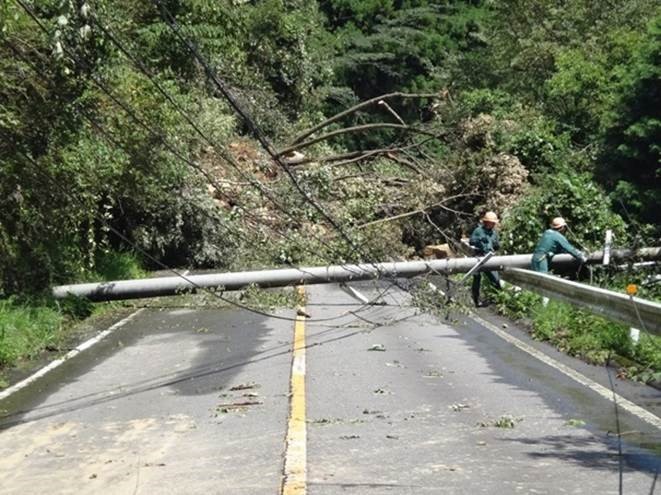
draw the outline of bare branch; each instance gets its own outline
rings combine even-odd
[[[303,149],[319,142],[336,136],[348,133],[365,131],[366,130],[378,128],[386,128],[397,129],[413,133],[422,134],[438,139],[443,136],[426,130],[406,125],[387,123],[374,123],[370,124],[366,124],[339,129],[322,135],[307,141],[293,145],[277,152],[278,157],[285,155],[293,151]]]
[[[406,125],[405,121],[398,115],[395,111],[386,101],[382,100],[381,99],[378,103],[378,104],[385,107],[402,125]]]
[[[446,203],[453,199],[473,194],[457,194],[444,199],[441,201],[428,206],[424,208],[414,210],[393,216],[368,222],[354,227],[356,229],[361,229],[373,225],[381,223],[388,222],[405,218],[419,214],[423,214],[427,216],[427,212],[436,208],[440,208],[449,211],[458,215],[467,215],[466,213],[455,210],[445,206]]]
[[[370,157],[391,152],[402,152],[406,150],[411,150],[416,149],[430,141],[436,139],[440,139],[445,134],[436,134],[419,141],[404,146],[383,148],[368,150],[360,150],[343,153],[335,155],[331,155],[324,157],[302,159],[291,166],[305,165],[311,163],[338,162],[332,165],[337,166],[357,162]],[[341,160],[347,160],[344,162]]]
[[[438,93],[418,94],[410,94],[398,92],[385,94],[360,103],[344,111],[339,113],[308,130],[296,137],[292,142],[292,144],[296,144],[302,141],[319,130],[342,118],[355,112],[361,109],[379,102],[380,101],[396,97],[403,98],[438,98],[442,96]]]
[[[337,162],[332,164],[332,166],[341,166],[361,161],[371,157],[386,153],[389,151],[383,150],[371,150],[373,151],[366,152],[354,158],[349,159]]]
[[[427,172],[424,172],[411,162],[402,158],[398,157],[392,153],[388,152],[390,153],[385,153],[387,158],[412,170],[421,175],[428,176]]]

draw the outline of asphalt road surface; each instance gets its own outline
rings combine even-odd
[[[407,305],[407,296],[394,287],[363,284],[361,290],[371,298],[381,293],[385,305],[366,307],[336,286],[307,287],[306,318],[289,309],[276,313],[285,319],[269,318],[239,310],[196,310],[180,308],[146,310],[93,347],[65,362],[62,366],[0,402],[0,494],[342,494],[654,494],[661,463],[659,451],[660,395],[657,390],[617,380],[604,369],[584,365],[533,342],[510,327],[507,331],[553,359],[545,363],[496,333],[502,322],[489,315],[492,328],[460,315],[448,321],[415,311]],[[571,378],[553,363],[575,369],[586,382]],[[625,397],[645,408],[626,407]],[[615,404],[610,396],[611,388],[619,394]]]

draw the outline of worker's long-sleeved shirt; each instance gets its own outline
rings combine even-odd
[[[534,250],[534,256],[537,257],[543,254],[548,257],[552,257],[553,255],[565,252],[570,254],[575,258],[580,259],[582,255],[560,232],[552,229],[549,229],[545,231]]]
[[[469,240],[469,244],[474,247],[478,255],[484,255],[491,251],[495,251],[499,249],[499,237],[497,232],[493,229],[487,229],[482,225],[480,225],[474,229]]]

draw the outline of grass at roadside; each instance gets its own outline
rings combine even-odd
[[[26,362],[39,356],[45,351],[60,351],[67,342],[67,338],[76,324],[94,314],[99,315],[118,307],[114,305],[99,305],[95,306],[86,300],[74,298],[56,301],[49,297],[22,294],[0,300],[0,389],[8,385],[3,375],[4,371],[22,362]],[[129,253],[108,252],[98,258],[94,271],[84,275],[85,281],[100,280],[110,280],[142,277],[145,273],[140,266],[136,257]]]
[[[193,308],[230,308],[233,304],[221,300],[206,292],[198,294],[185,294],[180,296],[132,301],[130,304],[120,302],[94,305],[83,299],[71,299],[60,301],[41,299],[0,299],[0,390],[9,385],[4,373],[10,368],[28,363],[32,360],[41,356],[46,351],[54,352],[56,356],[69,346],[72,336],[83,320],[87,322],[90,316],[97,317],[114,310],[121,310],[127,304],[134,306],[172,307],[185,306]],[[282,307],[293,308],[302,303],[297,291],[289,289],[265,290],[251,286],[244,291],[222,295],[226,299],[259,311],[270,312]]]
[[[13,366],[21,359],[29,359],[34,357],[44,349],[56,348],[60,345],[62,337],[65,317],[61,312],[54,308],[43,305],[20,304],[12,300],[0,300],[0,368]],[[0,376],[0,387],[3,381]]]
[[[499,313],[516,320],[524,320],[529,322],[532,335],[537,339],[550,342],[560,350],[593,364],[603,365],[610,359],[619,366],[621,376],[648,383],[661,381],[661,338],[641,332],[640,341],[636,344],[630,339],[628,327],[560,302],[550,301],[547,306],[543,306],[541,296],[525,291],[516,292],[508,289],[492,295],[496,302],[495,308]]]

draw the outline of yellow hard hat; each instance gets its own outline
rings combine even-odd
[[[559,229],[566,226],[567,224],[563,217],[557,217],[552,220],[552,221],[550,225],[552,229]]]
[[[487,222],[498,223],[499,220],[495,212],[491,211],[487,211],[484,215],[481,220],[484,222]]]

